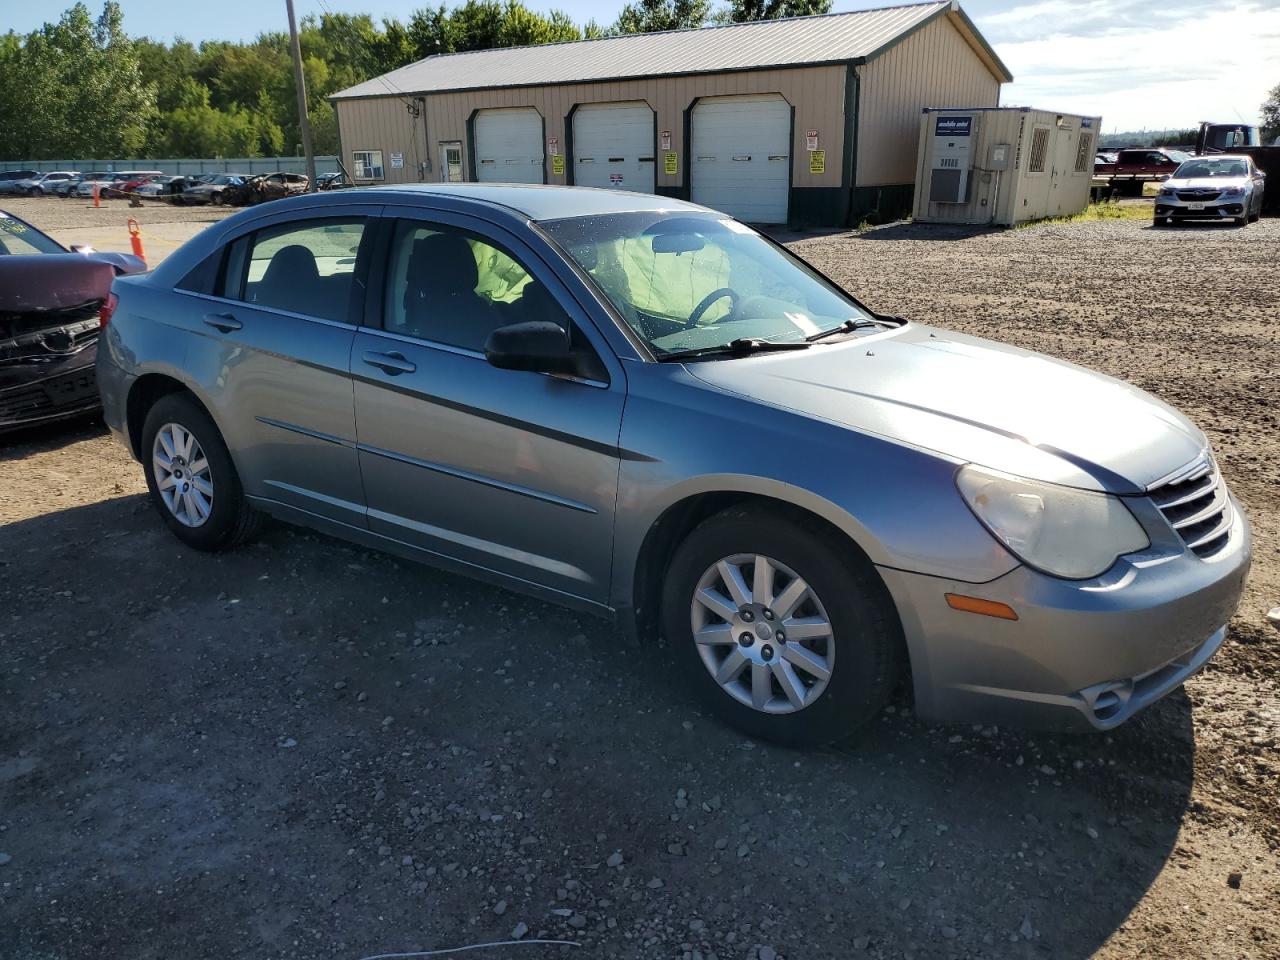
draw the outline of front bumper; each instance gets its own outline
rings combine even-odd
[[[1253,553],[1247,520],[1232,498],[1234,516],[1226,547],[1207,560],[1186,551],[1176,556],[1145,554],[1120,559],[1107,573],[1092,581],[1069,582],[1022,567],[986,584],[969,584],[884,568],[880,570],[898,609],[909,649],[917,713],[931,719],[1005,723],[1026,727],[1063,730],[1110,730],[1184,683],[1219,649],[1240,597]],[[1016,622],[952,610],[944,596],[949,592],[1006,603],[1019,614]]]
[[[1154,213],[1155,218],[1167,218],[1175,220],[1192,219],[1215,220],[1233,219],[1244,216],[1250,202],[1249,195],[1224,195],[1208,196],[1202,199],[1183,199],[1175,195],[1171,197],[1157,196],[1155,200]]]
[[[95,349],[89,348],[63,359],[24,363],[20,362],[0,365],[0,433],[93,412],[100,406],[95,376]]]

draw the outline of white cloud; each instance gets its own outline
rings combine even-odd
[[[1270,89],[1280,82],[1280,9],[1242,2],[1230,8],[1192,7],[1175,3],[1163,7],[1137,4],[1046,0],[979,17],[977,24],[1015,76],[1015,83],[1003,88],[1002,104],[1027,105],[1103,117],[1103,131],[1194,127],[1201,120],[1257,122],[1258,108]]]

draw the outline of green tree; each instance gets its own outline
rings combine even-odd
[[[718,21],[728,23],[735,23],[824,14],[830,13],[832,5],[831,0],[729,0],[729,5],[716,16]]]
[[[1280,137],[1280,85],[1276,85],[1270,92],[1267,98],[1260,107],[1261,119],[1261,135],[1264,143],[1270,144]]]
[[[615,33],[639,33],[700,27],[708,22],[711,12],[711,0],[633,0],[624,6],[613,28]]]

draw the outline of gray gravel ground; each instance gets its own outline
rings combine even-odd
[[[918,722],[905,695],[855,743],[802,754],[746,741],[699,712],[672,676],[666,650],[626,647],[608,624],[282,526],[238,552],[211,557],[182,549],[146,504],[140,469],[92,423],[20,436],[0,449],[0,956],[37,960],[92,957],[348,958],[517,937],[568,938],[584,946],[504,948],[480,956],[649,958],[1222,957],[1280,957],[1277,648],[1264,614],[1280,597],[1276,331],[1280,223],[1167,232],[1121,221],[974,234],[903,226],[798,240],[797,249],[878,308],[1034,347],[1127,377],[1179,405],[1208,429],[1259,536],[1256,571],[1223,653],[1188,686],[1110,736],[1064,737]]]

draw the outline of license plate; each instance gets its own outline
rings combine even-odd
[[[1204,203],[1188,203],[1188,209],[1195,211],[1201,210],[1205,210],[1206,204]]]

